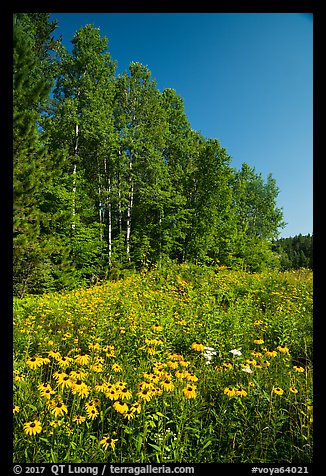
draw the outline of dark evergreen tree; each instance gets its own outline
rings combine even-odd
[[[21,296],[26,292],[38,292],[44,287],[44,283],[50,284],[51,278],[50,260],[51,246],[50,241],[44,240],[41,233],[43,217],[41,210],[41,204],[44,192],[51,178],[51,162],[37,125],[41,117],[41,111],[49,97],[53,79],[49,71],[45,76],[40,66],[40,47],[36,47],[34,35],[39,26],[29,14],[14,15],[13,60],[13,171],[14,253],[14,270],[13,274],[14,292]],[[43,58],[47,58],[48,53],[44,51]],[[46,34],[52,33],[52,26]],[[32,24],[34,29],[28,28]]]
[[[273,242],[273,251],[279,256],[281,268],[284,269],[313,268],[313,238],[310,234],[306,235],[299,234],[294,236],[295,237],[282,238]]]

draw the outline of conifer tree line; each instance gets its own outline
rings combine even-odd
[[[309,234],[305,235],[300,234],[292,237],[281,238],[274,242],[272,248],[274,252],[278,255],[280,262],[280,266],[282,270],[305,268],[313,269],[313,236]]]
[[[120,270],[147,268],[169,261],[224,265],[255,271],[279,264],[279,254],[272,249],[280,227],[284,226],[282,210],[275,205],[279,190],[271,174],[265,179],[245,162],[239,170],[231,167],[231,158],[217,139],[206,138],[192,128],[185,114],[183,100],[172,88],[159,91],[148,67],[133,61],[122,75],[116,73],[116,61],[112,59],[108,49],[108,40],[93,25],[86,25],[74,34],[71,53],[53,36],[58,22],[50,22],[48,13],[16,13],[14,18],[13,65],[13,132],[14,252],[13,275],[14,293],[18,296],[52,290],[69,289],[90,283],[94,279],[120,275]]]

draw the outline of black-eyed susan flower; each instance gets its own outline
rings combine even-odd
[[[113,383],[113,387],[117,389],[118,390],[120,390],[126,387],[127,385],[127,383],[123,381],[117,381],[117,383],[116,381],[114,385]]]
[[[279,345],[277,348],[278,351],[282,353],[289,353],[289,349],[284,345]]]
[[[298,392],[298,391],[295,386],[291,386],[289,389],[289,391],[295,394],[299,393]]]
[[[67,406],[62,402],[59,401],[54,404],[51,410],[51,411],[55,416],[56,417],[61,416],[68,412]]]
[[[99,414],[99,413],[96,407],[94,406],[95,407],[91,407],[86,410],[87,416],[89,419],[94,420]]]
[[[122,414],[123,414],[129,410],[129,409],[128,405],[124,402],[118,400],[114,402],[113,407],[116,411]]]
[[[59,360],[61,357],[61,355],[59,351],[54,351],[52,350],[48,352],[48,355],[56,360]]]
[[[134,418],[136,413],[136,410],[132,408],[130,408],[125,412],[124,411],[123,416],[128,419],[128,421]]]
[[[50,400],[50,399],[55,393],[53,389],[49,386],[45,388],[46,389],[41,390],[41,396],[46,398],[46,399]]]
[[[98,351],[101,350],[101,347],[99,343],[90,343],[88,346],[89,349],[92,350]]]
[[[273,387],[273,392],[278,395],[283,395],[284,392],[282,388],[278,387]]]
[[[60,357],[57,361],[60,367],[65,368],[69,367],[69,366],[73,360],[72,358],[67,356]]]
[[[105,448],[103,449],[107,450],[109,446],[113,449],[115,449],[116,441],[117,443],[118,439],[114,439],[110,437],[104,437],[100,442],[100,444]]]
[[[239,387],[235,389],[235,391],[234,395],[237,396],[243,397],[247,396],[247,392],[243,389],[240,387]]]
[[[181,354],[173,353],[168,353],[168,358],[172,361],[179,361],[184,360],[183,356]]]
[[[157,354],[157,352],[155,348],[153,347],[147,347],[145,350],[148,354],[153,356],[153,355]]]
[[[100,362],[96,362],[96,363],[90,366],[90,370],[93,372],[97,373],[101,373],[103,370],[103,366]]]
[[[43,365],[43,362],[41,358],[39,357],[30,357],[26,362],[28,366],[31,370],[34,370]]]
[[[180,359],[179,364],[181,367],[187,367],[191,364],[190,363],[189,361],[181,360]]]
[[[121,400],[125,399],[129,400],[132,396],[132,394],[130,390],[126,387],[122,387],[118,392],[119,394],[119,398],[123,399]]]
[[[85,403],[85,408],[86,412],[87,412],[92,409],[95,408],[96,408],[95,402],[92,400],[90,401]]]
[[[97,384],[96,384],[94,388],[95,388],[96,391],[101,393],[105,393],[109,390],[108,389],[107,383],[103,382],[105,383]]]
[[[113,387],[105,391],[105,396],[110,399],[112,400],[116,400],[118,399],[120,394],[118,390],[115,388]]]
[[[13,414],[16,414],[20,412],[20,407],[18,405],[14,405],[16,406],[13,406]]]
[[[114,363],[113,365],[112,363],[112,369],[114,372],[118,372],[117,373],[122,371],[122,367],[118,364]]]
[[[175,373],[175,377],[179,379],[185,379],[186,377],[186,372],[178,370]]]
[[[44,383],[40,383],[42,384],[39,384],[37,388],[39,388],[37,389],[41,391],[41,392],[47,389],[48,388],[50,388],[51,390],[51,388],[50,384],[46,383],[46,384]]]
[[[28,422],[24,423],[23,428],[24,426],[24,431],[27,435],[32,436],[37,435],[35,434],[41,433],[42,429],[41,421],[35,420],[32,422]]]
[[[137,396],[141,398],[142,400],[146,401],[150,401],[153,395],[153,394],[152,390],[144,388],[143,389],[139,389],[141,390],[137,393]]]
[[[91,400],[94,402],[94,403],[96,407],[99,407],[101,404],[101,402],[99,398],[95,397]]]
[[[182,391],[186,398],[190,399],[195,398],[196,398],[196,385],[192,384],[188,384]]]
[[[63,426],[64,422],[64,419],[60,419],[62,420],[53,420],[49,422],[50,426],[54,428],[59,428],[57,427]]]
[[[78,370],[73,370],[69,373],[69,377],[73,380],[76,380],[86,378],[88,374],[88,372],[77,369]]]
[[[84,398],[84,397],[88,397],[90,391],[90,387],[80,380],[77,380],[75,383],[74,381],[71,387],[71,390],[74,395],[76,394],[81,397]]]
[[[277,356],[277,352],[275,351],[266,351],[265,353],[266,357],[271,357],[273,358]]]
[[[144,378],[148,380],[152,383],[154,383],[158,382],[159,378],[160,378],[159,375],[153,373],[145,372],[144,371],[143,376]]]
[[[45,357],[41,358],[40,358],[42,362],[42,365],[46,365],[50,363],[51,362],[49,358]]]
[[[82,366],[88,365],[91,359],[90,355],[85,353],[80,353],[82,354],[78,354],[75,358],[76,363]]]
[[[162,373],[167,365],[168,364],[166,364],[162,362],[156,362],[153,367],[153,372],[157,375],[161,376],[162,374]]]
[[[233,366],[232,364],[228,362],[224,362],[222,365],[222,370],[230,370],[234,367]]]
[[[294,371],[299,373],[303,373],[305,370],[302,366],[293,366]]]
[[[174,390],[174,385],[171,379],[164,379],[164,380],[160,382],[161,387],[168,392],[170,392]]]
[[[158,332],[163,330],[163,327],[161,325],[157,324],[153,324],[151,327],[151,328],[153,331],[157,331]]]
[[[252,365],[254,365],[258,362],[254,359],[246,359],[247,364]]]
[[[59,379],[61,375],[67,375],[64,371],[60,369],[60,370],[57,371],[53,373],[53,376],[56,380],[57,382],[58,380]]]
[[[235,394],[235,390],[231,387],[226,387],[223,392],[225,394],[229,396],[230,397],[234,396]]]
[[[69,375],[65,374],[61,374],[57,379],[58,385],[59,386],[63,389],[67,387],[71,387],[72,386],[74,382],[71,379]]]
[[[168,367],[172,368],[173,369],[177,369],[179,365],[178,362],[174,361],[168,361],[167,363]]]
[[[199,381],[198,380],[198,379],[196,375],[191,371],[187,371],[189,370],[185,371],[186,377],[187,380],[193,382]]]
[[[253,366],[253,367],[258,369],[262,368],[262,367],[261,363],[257,363],[257,361]]]
[[[263,360],[261,363],[262,367],[266,367],[270,366],[270,362],[267,360]]]
[[[197,351],[199,352],[204,351],[204,345],[200,343],[196,342],[193,342],[191,346],[193,350]]]
[[[163,391],[162,388],[158,387],[153,387],[151,391],[152,393],[153,398],[155,396],[157,396],[162,395]]]
[[[22,372],[18,372],[15,374],[14,381],[16,382],[20,382],[25,380],[25,376]]]
[[[264,340],[260,338],[261,339],[255,339],[253,342],[258,345],[260,345],[264,343]]]
[[[261,320],[257,320],[254,322],[254,326],[259,326],[263,324],[263,321]]]
[[[131,405],[131,408],[138,413],[142,412],[141,411],[141,404],[139,402],[135,402],[135,403]]]
[[[75,415],[74,417],[73,415],[72,421],[76,423],[78,425],[82,423],[86,420],[86,417],[85,417],[81,415]]]

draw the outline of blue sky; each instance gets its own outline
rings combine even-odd
[[[232,158],[231,166],[238,169],[245,161],[266,179],[269,172],[274,177],[280,190],[277,205],[283,210],[286,227],[280,231],[280,237],[313,233],[313,81],[313,20],[311,14],[287,13],[52,13],[49,18],[58,20],[57,34],[61,34],[65,45],[70,49],[70,41],[77,30],[87,24],[94,24],[109,41],[108,51],[117,63],[117,74],[125,72],[132,60],[147,65],[157,83],[158,89],[173,88],[183,99],[187,116],[192,128],[201,132],[206,138],[217,138]]]

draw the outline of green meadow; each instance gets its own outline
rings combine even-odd
[[[312,462],[313,412],[312,290],[313,272],[305,269],[285,272],[273,271],[250,273],[219,267],[213,268],[191,265],[179,265],[131,274],[115,281],[105,281],[88,288],[14,299],[14,462],[91,463],[173,463],[227,462],[272,463],[276,462],[307,463]]]

